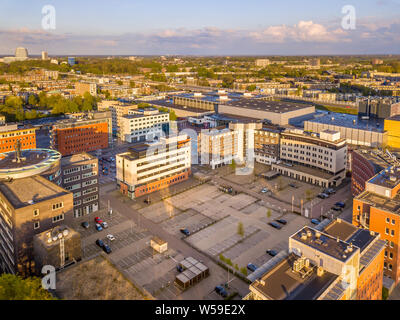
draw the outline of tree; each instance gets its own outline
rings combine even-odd
[[[245,276],[247,276],[247,271],[246,267],[242,267],[241,269],[240,267],[240,272]]]
[[[0,276],[0,300],[55,300],[55,298],[47,291],[42,287],[41,283],[41,279],[36,277],[31,277],[24,279],[20,276],[9,274],[4,274]]]
[[[308,201],[312,199],[312,191],[309,189],[307,189],[305,193],[306,194],[306,198]]]
[[[18,109],[18,108],[22,108],[23,102],[21,98],[19,97],[14,96],[10,96],[6,98],[5,105],[8,107]]]
[[[244,237],[244,230],[243,223],[241,222],[239,222],[238,225],[237,233],[242,237]]]
[[[271,216],[271,209],[268,209],[267,212],[267,218],[270,218]]]
[[[37,105],[39,101],[36,95],[35,94],[31,94],[28,99],[28,104],[32,106],[37,106]]]
[[[170,121],[176,121],[177,117],[174,111],[172,109],[169,114]]]

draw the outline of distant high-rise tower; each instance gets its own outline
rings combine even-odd
[[[42,56],[42,60],[48,60],[48,55],[47,51],[42,51],[41,56]]]
[[[28,53],[27,49],[22,47],[18,47],[17,49],[16,47],[15,56],[16,60],[24,60],[28,59]]]
[[[76,64],[76,58],[74,57],[68,57],[68,63],[71,67],[72,66]]]

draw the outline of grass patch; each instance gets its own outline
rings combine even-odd
[[[334,112],[338,113],[342,113],[356,115],[358,114],[358,109],[341,107],[337,106],[332,106],[320,105],[316,105],[316,109],[326,111]]]

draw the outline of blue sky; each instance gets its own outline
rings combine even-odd
[[[275,1],[265,0],[217,0],[187,1],[171,0],[166,1],[152,0],[79,0],[0,0],[0,54],[11,54],[16,46],[26,46],[31,53],[38,53],[42,50],[48,50],[50,54],[259,54],[349,54],[400,53],[400,0],[304,0],[300,1],[288,0]],[[45,31],[41,28],[42,6],[52,4],[56,10],[56,30]],[[343,30],[341,23],[343,15],[341,11],[344,5],[353,5],[356,10],[356,30]]]

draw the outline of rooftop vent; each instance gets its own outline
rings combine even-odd
[[[307,237],[311,237],[312,235],[311,231],[309,230],[307,230]]]
[[[324,270],[320,265],[317,270],[317,276],[319,277],[323,276],[324,272]]]
[[[320,232],[316,232],[315,235],[316,238],[319,239],[321,235],[321,233]]]

